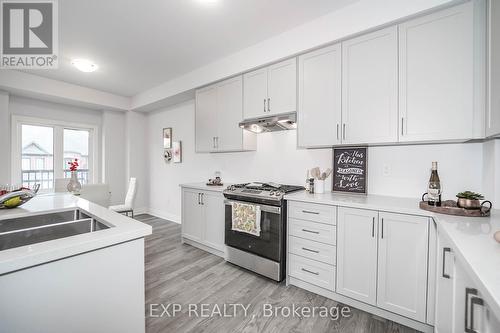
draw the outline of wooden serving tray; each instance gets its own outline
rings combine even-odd
[[[437,213],[452,215],[470,217],[485,217],[490,216],[490,209],[486,207],[479,209],[468,209],[457,207],[456,201],[452,200],[447,200],[442,202],[442,205],[440,207],[428,205],[428,203],[424,201],[420,201],[419,206],[421,209]]]

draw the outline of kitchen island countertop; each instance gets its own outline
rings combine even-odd
[[[19,208],[0,210],[0,220],[57,212],[67,211],[78,209],[102,221],[110,228],[93,232],[13,248],[0,251],[0,275],[52,261],[117,244],[144,237],[152,233],[152,227],[145,224],[68,193],[57,193],[53,194],[40,194]]]

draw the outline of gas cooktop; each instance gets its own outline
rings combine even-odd
[[[252,183],[248,183],[236,184],[228,186],[223,192],[225,195],[238,196],[253,198],[258,198],[276,200],[282,200],[284,195],[291,192],[302,190],[305,188],[301,186],[287,185],[279,184],[270,182],[266,183],[260,182],[254,182]]]

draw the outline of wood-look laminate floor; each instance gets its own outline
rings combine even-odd
[[[138,220],[153,226],[153,234],[146,238],[145,258],[146,270],[145,274],[146,288],[146,333],[183,332],[310,332],[368,333],[391,332],[412,333],[416,331],[393,322],[377,318],[366,312],[350,307],[350,317],[341,317],[337,320],[321,317],[318,312],[314,318],[288,316],[286,311],[278,316],[267,316],[263,304],[271,304],[273,309],[296,306],[316,307],[319,311],[323,307],[331,308],[344,306],[326,298],[293,286],[287,286],[283,283],[279,284],[228,263],[221,258],[185,244],[181,244],[181,225],[144,214],[136,216]],[[233,304],[241,304],[249,307],[245,317],[245,312],[239,305],[233,317]],[[209,317],[201,316],[215,311],[215,316]],[[207,313],[202,312],[202,306],[206,306]],[[175,305],[179,311],[173,315]],[[226,303],[226,313],[222,311]],[[220,313],[216,311],[218,306]]]

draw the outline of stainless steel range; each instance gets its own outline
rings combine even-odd
[[[305,187],[278,184],[274,183],[262,183],[257,182],[231,185],[223,191],[225,198],[225,243],[227,247],[227,261],[270,278],[279,282],[285,278],[286,225],[286,202],[283,198],[286,193],[303,190]],[[233,203],[241,203],[258,207],[260,214],[260,232],[258,236],[233,229]]]

